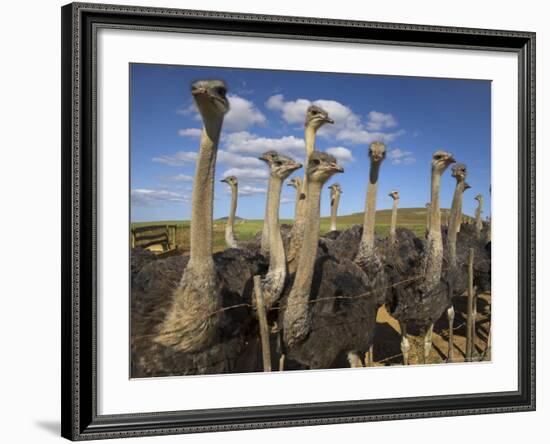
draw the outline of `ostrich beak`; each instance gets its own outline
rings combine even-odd
[[[329,169],[337,173],[343,173],[344,171],[343,167],[335,163],[331,163],[329,166]]]
[[[258,157],[259,160],[266,162],[268,162],[267,156],[266,158],[263,154],[262,156]]]
[[[324,118],[325,122],[327,123],[334,124],[334,120],[330,118],[328,116]]]
[[[454,163],[456,163],[456,161],[454,157],[452,156],[454,155],[450,155],[448,159],[447,160],[447,161],[449,164]]]
[[[221,179],[220,182],[224,182],[227,183],[227,179],[225,178],[223,179]]]
[[[197,96],[202,95],[207,93],[206,89],[202,87],[193,87],[191,92],[193,96]]]
[[[300,168],[302,168],[302,164],[300,163],[293,163],[288,166],[288,168],[289,170],[294,171]]]

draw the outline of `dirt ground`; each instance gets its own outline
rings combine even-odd
[[[400,330],[399,323],[389,315],[383,306],[378,312],[376,329],[374,341],[374,366],[402,365],[402,356],[400,348]],[[486,348],[490,329],[491,313],[491,293],[478,294],[477,303],[476,331],[472,361],[485,361],[490,360],[490,348]],[[467,297],[464,296],[455,301],[454,340],[454,362],[464,362],[466,354],[466,325]],[[447,362],[448,348],[448,322],[445,315],[434,325],[433,338],[433,344],[427,364]],[[409,358],[409,364],[423,364],[423,339],[419,331],[409,331],[409,341],[411,346]]]

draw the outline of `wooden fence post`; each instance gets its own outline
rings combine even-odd
[[[257,275],[253,277],[254,284],[254,288],[256,300],[256,305],[258,316],[260,329],[263,363],[264,372],[271,372],[271,362],[270,343],[269,332],[264,301],[263,295],[261,289],[261,277]]]

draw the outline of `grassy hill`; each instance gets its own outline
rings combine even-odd
[[[398,227],[403,227],[411,229],[418,235],[423,235],[425,231],[426,215],[426,208],[400,208],[398,211],[397,223]],[[132,227],[156,225],[175,225],[178,227],[177,242],[184,250],[188,250],[189,246],[189,221],[157,221],[153,222],[146,222],[132,223]],[[247,240],[252,238],[262,230],[263,220],[252,220],[240,219],[236,221],[235,228],[236,236],[238,240]],[[376,216],[376,234],[380,237],[384,237],[388,235],[391,218],[391,209],[377,211]],[[225,249],[224,232],[226,218],[222,218],[214,221],[214,251],[220,251]],[[363,223],[364,213],[354,213],[347,215],[337,216],[337,227],[339,230],[348,228],[354,225]],[[321,220],[321,234],[328,232],[330,227],[330,217],[323,217]],[[294,222],[290,219],[282,219],[281,223],[291,224]],[[443,209],[444,214],[449,209]],[[443,221],[446,220],[444,215]]]

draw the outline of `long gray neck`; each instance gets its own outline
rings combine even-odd
[[[483,199],[479,199],[478,201],[478,205],[475,212],[475,216],[476,220],[475,219],[476,227],[476,232],[479,236],[481,233],[483,225],[482,222],[481,216],[483,204]]]
[[[304,165],[308,166],[310,157],[313,152],[315,148],[316,134],[316,129],[308,124],[305,128],[305,146],[306,156]],[[307,178],[307,174],[304,174],[301,190],[302,194],[307,195],[307,184],[308,180]],[[300,204],[301,208],[299,208],[302,217],[306,213],[305,206],[306,208],[305,200],[302,195],[302,197],[300,200]]]
[[[357,260],[362,261],[371,257],[374,253],[375,214],[376,210],[376,203],[380,162],[371,162],[369,180],[366,199],[362,237],[359,249]]]
[[[456,246],[457,235],[462,217],[462,203],[464,188],[464,179],[459,177],[458,176],[453,198],[447,236],[447,245],[449,253],[450,262],[450,266],[453,267],[457,265]]]
[[[269,184],[268,205],[269,235],[270,243],[269,256],[270,254],[269,270],[276,269],[286,269],[286,260],[282,238],[279,223],[279,211],[281,191],[283,181],[277,177],[270,176]]]
[[[296,270],[298,257],[303,249],[301,245],[304,233],[305,221],[307,209],[306,210],[307,202],[306,200],[308,183],[307,174],[305,174],[302,181],[302,185],[299,193],[297,193],[298,199],[296,206],[296,210],[295,221],[291,233],[290,244],[288,250],[288,270],[292,275]],[[307,167],[311,153],[314,151],[316,131],[314,128],[308,125],[305,129],[306,158],[304,164]]]
[[[236,248],[237,245],[234,234],[234,227],[236,211],[237,207],[238,189],[238,184],[231,186],[231,204],[230,211],[227,222],[226,233],[226,241],[228,245],[232,248]]]
[[[336,231],[336,221],[338,208],[339,204],[340,194],[339,192],[335,192],[331,197],[331,225],[330,230],[332,231]]]
[[[192,196],[192,215],[190,227],[190,258],[188,267],[213,267],[212,250],[212,234],[213,200],[214,177],[218,143],[224,117],[215,116],[211,118],[204,118],[204,125],[201,136],[199,153],[196,163],[196,168]]]
[[[300,201],[300,196],[302,192],[301,188],[301,184],[297,184],[296,189],[295,203],[294,220],[296,220],[298,216]]]
[[[397,212],[399,199],[394,199],[393,201],[392,212],[390,230],[390,240],[393,244],[394,243],[396,239],[396,230]]]
[[[319,236],[320,222],[320,200],[322,184],[318,182],[313,182],[308,185],[307,191],[308,195],[306,217],[305,231],[302,244],[302,250],[307,254],[301,254],[297,267],[295,282],[301,289],[309,294],[313,275],[313,267],[315,260]]]
[[[441,278],[443,255],[443,250],[441,228],[440,203],[440,185],[441,173],[432,167],[431,191],[430,214],[430,225],[427,243],[427,254],[425,259],[424,276],[425,285],[428,289],[433,288],[438,284]]]
[[[267,256],[270,251],[270,239],[269,234],[270,230],[269,225],[269,197],[271,194],[271,189],[272,183],[271,178],[268,182],[268,186],[266,204],[263,227],[262,231],[260,251],[263,256]]]
[[[312,285],[319,233],[320,223],[320,200],[322,184],[316,182],[308,184],[307,194],[308,193],[306,217],[304,237],[302,243],[302,252],[299,256],[294,282],[288,299],[287,306],[284,317],[284,322],[283,337],[286,344],[290,347],[306,337],[310,330],[310,323],[309,298]]]

